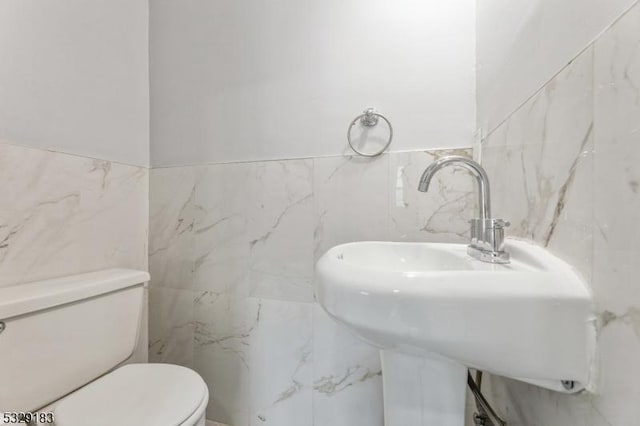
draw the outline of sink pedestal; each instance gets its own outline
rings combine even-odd
[[[467,367],[435,355],[431,358],[416,357],[387,350],[381,350],[383,377],[385,426],[464,426],[467,373]]]

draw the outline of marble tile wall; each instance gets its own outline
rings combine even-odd
[[[640,7],[636,6],[620,20],[485,140],[483,151],[484,164],[492,180],[495,213],[513,222],[510,234],[535,240],[574,265],[588,282],[593,290],[599,322],[599,376],[596,392],[576,395],[563,395],[511,380],[494,377],[490,380],[492,396],[511,426],[627,426],[637,424],[640,413],[637,402],[640,397],[640,366],[637,361],[640,357],[640,288],[637,277],[637,260],[640,255],[640,194],[637,187],[640,177]]]
[[[437,186],[425,195],[416,190],[419,174],[435,159],[444,154],[470,155],[470,150],[394,153],[374,159],[340,157],[152,169],[151,173],[150,216],[151,233],[149,259],[152,278],[150,294],[150,361],[173,362],[195,368],[206,380],[211,392],[207,418],[235,426],[261,425],[288,426],[352,426],[356,424],[383,425],[381,373],[378,351],[363,343],[333,322],[313,300],[313,275],[314,261],[333,245],[356,240],[375,239],[438,241],[465,241],[466,222],[474,213],[473,179],[461,170],[449,169],[439,174]]]
[[[127,165],[84,157],[19,146],[0,141],[0,237],[0,286],[18,285],[36,280],[75,274],[113,267],[124,267],[147,270],[149,173],[147,168]],[[146,361],[146,345],[140,344],[134,358],[139,361]],[[140,341],[146,341],[146,326],[143,331]]]

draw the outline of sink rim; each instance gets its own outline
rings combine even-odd
[[[347,243],[335,246],[327,251],[316,264],[316,277],[322,268],[325,274],[333,279],[334,284],[325,282],[323,286],[333,286],[336,282],[340,282],[340,287],[357,287],[356,291],[390,293],[424,293],[436,298],[453,297],[460,297],[460,291],[466,290],[468,298],[485,297],[528,297],[545,295],[550,299],[581,297],[586,300],[593,300],[591,291],[575,269],[537,245],[522,240],[510,238],[506,240],[507,248],[512,254],[512,262],[508,264],[492,264],[479,261],[466,254],[466,245],[453,243],[365,241]],[[344,251],[356,249],[363,246],[392,247],[417,247],[424,246],[435,247],[443,251],[452,250],[458,255],[462,254],[472,269],[418,270],[389,270],[376,266],[372,267],[366,264],[344,261]],[[513,274],[535,275],[540,274],[553,275],[561,278],[560,283],[544,280],[528,286],[504,283],[505,279],[514,279]],[[473,277],[481,275],[484,280],[494,277],[494,282],[481,284],[473,283]],[[464,284],[456,283],[452,286],[452,280],[462,276],[469,276],[469,282]],[[381,278],[403,282],[391,288]],[[437,278],[441,282],[425,286],[422,280]],[[520,260],[523,255],[528,256],[527,263]],[[372,273],[376,275],[375,279],[369,278]],[[343,278],[348,277],[348,284]],[[315,285],[317,294],[319,288]]]
[[[535,271],[546,272],[554,268],[569,268],[572,272],[577,273],[571,266],[554,256],[552,265],[544,265],[550,260],[547,251],[543,248],[526,240],[515,238],[506,238],[505,243],[506,249],[513,253],[511,262],[504,264],[489,263],[480,261],[467,254],[467,245],[460,243],[418,242],[390,241],[360,241],[341,244],[330,248],[323,256],[333,256],[344,255],[345,250],[353,250],[362,246],[369,247],[399,248],[404,249],[426,248],[429,250],[442,252],[449,257],[453,258],[471,267],[463,269],[446,269],[452,271],[469,270],[473,271],[512,272],[520,272],[519,268]],[[431,272],[427,270],[413,270],[413,273]],[[357,261],[344,262],[357,266]]]

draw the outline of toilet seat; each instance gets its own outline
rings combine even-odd
[[[119,368],[71,394],[58,403],[54,409],[56,426],[135,426],[146,425],[161,426],[194,425],[204,414],[208,398],[208,390],[202,378],[191,369],[169,364],[130,364]]]

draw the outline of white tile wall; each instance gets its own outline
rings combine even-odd
[[[151,170],[151,229],[160,228],[152,240],[150,262],[152,269],[152,360],[192,365],[205,379],[211,391],[208,418],[237,426],[272,424],[276,426],[362,425],[383,425],[381,372],[378,351],[333,322],[313,300],[313,267],[316,258],[333,245],[356,240],[376,239],[461,240],[475,205],[471,176],[452,170],[443,173],[433,191],[419,195],[416,189],[421,170],[442,154],[471,155],[469,150],[388,154],[372,160],[352,157],[338,157],[156,169]],[[185,340],[190,332],[184,321],[193,314],[193,341],[190,348]]]
[[[0,141],[0,196],[3,201],[0,212],[0,286],[14,285],[32,281],[113,267],[127,267],[146,270],[148,226],[148,172],[146,168],[10,145]]]
[[[636,6],[582,54],[487,138],[483,155],[486,167],[494,182],[495,210],[514,223],[512,232],[535,240],[576,266],[588,281],[593,291],[599,323],[599,379],[596,394],[563,395],[513,381],[493,377],[490,382],[494,399],[511,426],[624,426],[637,424],[640,370],[637,360],[640,356],[640,295],[636,269],[640,248],[637,220],[640,204],[638,181],[640,177],[640,25],[640,6]]]

